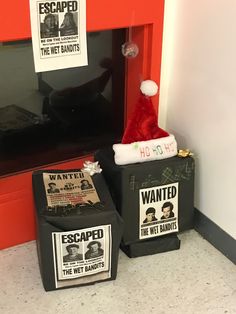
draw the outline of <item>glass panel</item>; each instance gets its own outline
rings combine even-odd
[[[125,41],[125,30],[114,30],[92,33],[87,33],[89,66],[39,73],[34,73],[32,46],[30,41],[7,43],[0,44],[0,65],[1,71],[0,84],[1,88],[0,99],[0,175],[4,175],[80,156],[90,153],[99,148],[113,143],[119,140],[123,129],[124,103],[124,59],[119,51],[115,48]]]

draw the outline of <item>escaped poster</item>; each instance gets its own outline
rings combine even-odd
[[[86,30],[86,0],[78,0],[70,1],[66,0],[62,1],[44,1],[30,0],[31,27],[35,69],[36,72],[40,72],[60,69],[87,65],[87,53]]]
[[[143,239],[155,237],[160,236],[178,231],[178,183],[171,184],[142,189],[139,190],[140,219],[139,228],[139,239]]]
[[[62,232],[53,232],[52,237],[54,260],[55,284],[57,288],[103,280],[111,277],[111,254],[112,246],[111,225],[103,225],[84,229]]]

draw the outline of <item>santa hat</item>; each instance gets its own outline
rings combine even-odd
[[[114,158],[116,164],[121,165],[168,158],[177,155],[177,144],[174,136],[159,127],[157,123],[157,115],[155,111],[150,97],[155,95],[158,90],[157,84],[153,81],[147,80],[141,83],[141,94],[125,130],[121,144],[114,144],[113,149],[115,153]]]

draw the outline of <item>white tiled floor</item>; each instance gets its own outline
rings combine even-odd
[[[54,313],[58,314],[63,313],[91,314],[96,313],[155,313],[159,314],[170,313],[192,314],[199,313],[225,314],[236,313],[236,266],[225,257],[193,230],[180,235],[181,245],[180,250],[156,255],[130,259],[120,252],[118,275],[117,280],[97,284],[90,286],[74,288],[49,292],[45,292],[42,285],[38,267],[35,242],[32,242],[12,248],[0,251],[0,276],[1,280],[0,301],[0,313]]]

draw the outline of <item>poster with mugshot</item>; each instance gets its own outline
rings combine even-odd
[[[87,283],[106,279],[111,277],[111,247],[112,243],[111,234],[111,225],[105,225],[65,232],[53,232],[52,234],[53,252],[54,262],[55,282],[56,288]]]
[[[173,184],[164,185],[148,188],[140,189],[139,192],[140,219],[139,226],[139,239],[145,239],[160,236],[167,234],[173,233],[178,231],[178,183],[171,183]]]
[[[80,205],[87,204],[95,204],[100,202],[97,192],[92,179],[90,175],[86,172],[78,171],[73,172],[43,173],[43,179],[47,202],[47,209],[52,212],[56,210],[58,213],[61,207],[64,211],[67,209],[71,211],[72,210]]]
[[[74,67],[88,65],[87,56],[86,21],[86,0],[76,0],[50,1],[30,0],[30,9],[31,23],[32,41],[34,58],[35,70],[37,72],[41,72]]]

